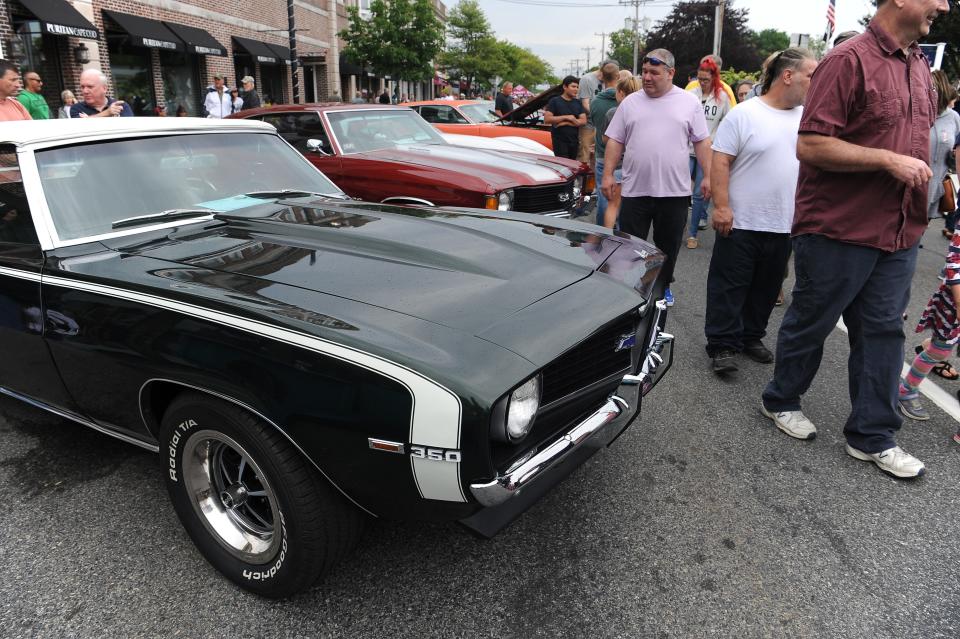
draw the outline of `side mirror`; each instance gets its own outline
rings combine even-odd
[[[308,139],[306,144],[308,151],[312,152],[316,152],[325,155],[331,155],[330,151],[326,148],[323,148],[327,145],[321,140],[317,139]]]

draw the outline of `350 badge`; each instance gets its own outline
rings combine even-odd
[[[445,462],[461,462],[461,451],[453,449],[431,448],[420,446],[410,446],[409,449],[412,457]]]

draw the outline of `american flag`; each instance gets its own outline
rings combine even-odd
[[[832,37],[835,30],[836,24],[835,10],[836,6],[836,0],[828,0],[828,7],[826,16],[827,18],[827,27],[824,38],[824,42],[828,42]]]

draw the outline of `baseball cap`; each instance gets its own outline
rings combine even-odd
[[[224,79],[224,75],[220,73],[217,73],[213,75],[213,79],[218,79],[222,80]]]

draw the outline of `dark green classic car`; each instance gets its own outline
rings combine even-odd
[[[0,392],[157,453],[175,510],[204,556],[229,579],[258,594],[282,598],[307,587],[352,546],[366,517],[459,521],[481,535],[492,536],[593,453],[616,438],[639,413],[641,399],[671,365],[673,337],[662,331],[667,313],[656,278],[664,256],[646,242],[589,225],[524,214],[360,203],[349,199],[265,123],[121,118],[0,124],[0,384]]]

